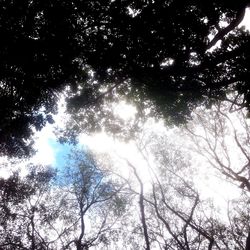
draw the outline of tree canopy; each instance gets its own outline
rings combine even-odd
[[[234,91],[243,96],[242,104],[233,99],[234,104],[250,108],[249,69],[249,33],[237,27],[244,17],[244,13],[250,2],[246,0],[233,2],[220,0],[203,2],[197,0],[153,1],[118,0],[88,1],[73,0],[69,1],[58,1],[26,0],[21,2],[15,1],[2,1],[0,15],[0,33],[2,38],[0,42],[0,107],[1,121],[0,130],[1,154],[12,156],[28,156],[31,152],[33,128],[39,130],[48,122],[53,122],[51,115],[56,112],[56,103],[61,92],[67,88],[69,107],[73,114],[80,108],[85,108],[88,112],[85,120],[91,124],[91,116],[106,120],[103,104],[121,96],[136,104],[140,104],[143,109],[150,107],[155,115],[161,115],[174,123],[183,123],[196,105],[203,104],[209,105],[215,99],[227,99],[227,91]],[[213,47],[218,41],[222,41],[219,46]]]
[[[152,250],[156,249],[187,250],[194,249],[215,250],[226,249],[249,250],[249,222],[250,216],[249,201],[249,189],[241,190],[241,194],[237,198],[226,200],[224,204],[219,204],[205,196],[198,186],[197,169],[192,163],[190,157],[184,149],[182,144],[176,143],[176,139],[163,133],[152,132],[143,135],[138,146],[138,152],[143,160],[139,161],[130,156],[122,159],[117,165],[117,159],[113,158],[108,161],[100,155],[91,153],[87,150],[74,150],[68,159],[67,168],[62,172],[44,166],[30,165],[26,174],[22,176],[15,173],[6,179],[0,177],[0,212],[0,248],[4,250],[18,249],[23,250],[40,250],[74,249],[78,250],[97,249],[143,249]],[[147,176],[150,181],[145,181],[145,172],[152,173]],[[127,167],[128,173],[124,174],[122,170]],[[200,168],[208,168],[205,163]],[[221,171],[221,176],[228,174]],[[218,184],[223,186],[223,180]]]

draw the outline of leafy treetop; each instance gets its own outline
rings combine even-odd
[[[137,1],[133,0],[115,1],[106,0],[100,1],[84,1],[76,0],[68,1],[50,0],[45,2],[41,0],[25,0],[21,1],[3,1],[0,13],[0,33],[2,38],[0,42],[0,111],[1,119],[0,130],[1,154],[12,156],[28,156],[31,152],[33,128],[39,130],[48,122],[53,122],[51,115],[56,112],[56,102],[59,95],[66,86],[70,86],[73,96],[69,101],[70,110],[74,113],[81,107],[97,106],[102,107],[103,101],[108,95],[109,101],[117,96],[122,95],[131,101],[147,106],[154,107],[155,114],[160,114],[175,122],[184,122],[194,107],[202,103],[209,104],[212,99],[225,99],[228,90],[235,90],[244,97],[243,106],[250,108],[249,69],[249,33],[236,28],[243,18],[246,7],[250,4],[247,0],[233,2],[220,0],[205,2],[194,0]],[[101,108],[97,115],[101,118],[106,115]],[[223,41],[219,47],[212,49],[219,40]]]

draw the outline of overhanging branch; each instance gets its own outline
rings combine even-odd
[[[247,6],[243,6],[238,12],[235,19],[226,27],[220,30],[219,31],[215,36],[210,42],[207,47],[206,50],[208,50],[214,46],[218,41],[223,39],[226,35],[237,27],[242,21],[245,15],[245,11]]]

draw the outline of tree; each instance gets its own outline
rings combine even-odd
[[[105,162],[105,159],[91,153],[77,149],[70,155],[64,174],[55,175],[55,170],[40,166],[31,166],[27,175],[22,178],[16,173],[8,179],[0,179],[0,209],[1,213],[0,222],[0,248],[4,250],[15,249],[26,250],[41,249],[76,249],[80,250],[93,249],[120,249],[122,245],[124,249],[139,249],[186,250],[197,249],[216,250],[222,249],[249,250],[249,220],[250,216],[249,203],[249,192],[243,192],[239,198],[228,201],[228,207],[220,207],[224,210],[220,212],[212,201],[204,198],[201,192],[196,187],[197,183],[195,179],[197,169],[191,165],[190,157],[180,144],[176,143],[176,139],[161,133],[147,133],[138,139],[138,152],[141,157],[141,161],[122,158],[123,164],[121,168],[128,166],[131,171],[128,178],[108,166],[118,164],[117,160]],[[149,173],[147,183],[145,179],[145,171]],[[137,164],[143,165],[139,169]]]
[[[114,182],[109,174],[99,167],[93,155],[89,152],[84,152],[81,150],[75,150],[70,156],[68,164],[70,164],[66,171],[66,174],[63,178],[63,188],[66,195],[65,202],[68,203],[68,208],[65,212],[70,212],[69,220],[64,224],[68,224],[71,232],[68,233],[68,238],[64,245],[64,249],[69,249],[86,250],[93,246],[100,244],[106,245],[110,244],[109,233],[112,232],[113,228],[118,222],[122,215],[126,202],[120,192],[122,188],[119,184]]]
[[[79,45],[77,39],[78,30],[77,21],[80,15],[77,11],[78,1],[69,2],[65,1],[32,1],[25,0],[21,2],[15,1],[3,1],[1,4],[0,20],[1,24],[0,32],[2,38],[0,44],[0,72],[0,99],[1,107],[0,111],[1,119],[0,131],[1,155],[6,155],[19,157],[30,156],[32,143],[33,127],[37,130],[41,130],[47,122],[53,122],[52,116],[56,111],[56,102],[67,81],[70,81],[73,85],[77,65],[73,61],[79,53]]]
[[[64,174],[60,173],[56,174],[55,170],[44,166],[29,166],[27,175],[22,178],[16,173],[7,180],[1,179],[0,184],[1,197],[0,204],[1,213],[0,222],[0,248],[4,250],[15,249],[31,250],[70,249],[85,250],[95,246],[105,247],[109,246],[115,238],[112,234],[120,234],[120,224],[129,199],[121,191],[123,184],[112,179],[109,173],[98,167],[97,163],[92,155],[81,150],[77,150],[71,154],[68,167]]]
[[[226,91],[237,90],[239,94],[244,96],[242,106],[249,108],[249,33],[237,28],[243,17],[245,9],[250,5],[248,0],[233,3],[226,1],[211,1],[204,3],[196,0],[154,1],[137,1],[133,0],[117,1],[81,1],[77,0],[67,1],[50,0],[45,3],[41,0],[31,1],[26,0],[21,3],[14,1],[3,1],[1,11],[1,26],[0,31],[3,38],[0,44],[1,57],[0,66],[0,85],[1,121],[0,131],[1,153],[11,156],[22,156],[31,154],[33,128],[40,130],[47,122],[52,122],[52,114],[56,112],[56,102],[63,89],[68,89],[67,96],[71,113],[75,114],[74,119],[79,118],[94,129],[98,116],[100,128],[103,119],[106,124],[109,120],[105,112],[106,104],[120,96],[140,106],[144,110],[149,107],[152,114],[163,116],[168,120],[179,123],[185,121],[194,107],[202,103],[209,104],[212,99],[226,99]],[[82,107],[86,112],[84,118],[77,116],[75,111]],[[212,47],[220,40],[220,46],[216,48]],[[213,38],[209,39],[210,34]]]
[[[198,108],[193,114],[193,120],[186,127],[187,134],[193,143],[193,150],[204,158],[209,164],[212,167],[218,171],[228,180],[238,185],[243,189],[250,191],[249,171],[250,161],[249,143],[250,133],[249,120],[246,118],[247,114],[247,110],[236,110],[233,112],[228,112],[229,106],[227,103],[219,102],[212,106],[210,110],[206,110],[202,107]]]
[[[0,234],[1,236],[0,245],[2,249],[15,249],[15,247],[19,247],[23,244],[20,243],[20,236],[16,236],[16,230],[17,228],[12,225],[15,225],[16,215],[13,211],[12,208],[20,204],[33,194],[33,190],[31,188],[27,183],[23,182],[17,172],[16,172],[7,179],[1,178],[0,181],[0,188],[1,192],[0,207],[1,214],[0,221]]]
[[[145,241],[145,248],[146,250],[150,250],[150,238],[149,238],[147,222],[145,212],[145,202],[144,191],[144,187],[143,182],[138,174],[135,166],[128,161],[127,162],[128,166],[131,168],[137,181],[138,181],[140,189],[139,194],[139,208],[141,217],[141,221],[143,232],[144,237]]]
[[[1,236],[0,245],[1,249],[21,249],[26,250],[45,249],[43,250],[56,249],[57,231],[53,226],[58,218],[59,211],[59,207],[57,203],[55,203],[56,197],[51,192],[51,183],[56,174],[52,169],[40,166],[29,166],[29,174],[23,178],[19,177],[18,173],[15,173],[6,180],[1,182],[2,183],[1,188],[2,195],[1,204],[1,228],[0,226]]]
[[[204,158],[210,166],[222,175],[226,180],[235,184],[245,192],[250,192],[249,173],[249,165],[250,161],[249,152],[249,126],[248,113],[246,109],[233,109],[233,103],[230,108],[227,102],[218,102],[209,109],[211,110],[204,110],[204,106],[196,109],[192,116],[193,120],[186,127],[187,134],[193,143],[193,150]],[[249,249],[249,239],[250,231],[248,227],[244,233],[247,237],[246,247],[244,248],[242,243],[242,239],[239,239],[243,234],[238,226],[244,216],[244,212],[239,212],[240,216],[233,219],[230,223],[231,227],[236,227],[236,230],[231,230],[232,236],[235,240],[240,245],[240,249]],[[246,211],[248,208],[248,203],[244,204]],[[242,201],[235,201],[238,202],[242,205]],[[236,100],[238,96],[232,98]],[[245,200],[248,201],[247,194]],[[248,220],[245,217],[243,220]]]
[[[110,12],[112,23],[107,22],[103,27],[103,35],[93,39],[103,47],[94,47],[95,51],[88,60],[93,76],[89,83],[85,83],[78,89],[78,93],[70,99],[68,107],[73,116],[67,135],[72,134],[72,131],[88,131],[105,129],[114,133],[118,130],[123,131],[123,125],[117,117],[113,117],[111,103],[123,98],[138,108],[138,115],[150,114],[155,117],[164,117],[167,122],[182,123],[189,117],[193,108],[201,104],[209,105],[215,100],[227,98],[227,91],[237,90],[240,95],[245,94],[242,106],[248,106],[247,63],[247,54],[249,43],[249,34],[241,29],[236,29],[243,17],[245,9],[249,3],[245,1],[238,4],[233,4],[222,1],[214,1],[207,3],[200,3],[200,1],[156,1],[152,2],[134,1],[114,1],[110,6]],[[212,47],[219,41],[221,41],[220,47]],[[229,25],[223,28],[222,21]],[[209,34],[214,37],[209,41]],[[107,43],[112,45],[106,47]]]
[[[179,147],[168,141],[168,138],[159,136],[156,141],[147,146],[141,153],[152,152],[156,165],[151,165],[147,159],[146,154],[144,157],[152,173],[152,187],[149,192],[148,197],[145,201],[149,207],[150,214],[152,219],[148,223],[153,226],[151,230],[152,238],[163,249],[196,249],[200,247],[211,250],[216,243],[215,234],[208,225],[212,222],[212,218],[206,217],[206,213],[202,214],[204,210],[203,203],[193,181],[193,176],[188,174],[191,169],[190,163]],[[161,144],[161,149],[158,148]]]
[[[140,233],[145,239],[145,246],[137,249],[181,249],[185,250],[196,249],[237,249],[242,250],[248,247],[247,239],[249,231],[249,196],[246,194],[241,197],[229,202],[228,208],[221,206],[222,211],[219,211],[217,205],[211,201],[203,198],[202,192],[196,189],[197,182],[195,173],[199,170],[193,167],[186,152],[182,150],[182,145],[176,144],[171,136],[159,135],[153,133],[153,135],[148,134],[143,136],[143,140],[138,143],[140,153],[144,161],[140,162],[141,168],[138,168],[137,165],[125,159],[125,161],[131,169],[136,183],[131,182],[131,192],[136,194],[135,200],[138,202],[137,208],[141,216],[141,228]],[[151,185],[144,183],[143,176],[147,170],[151,173],[150,178]],[[143,173],[138,170],[143,168]],[[135,184],[138,182],[138,189]]]

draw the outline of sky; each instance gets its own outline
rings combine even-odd
[[[245,14],[245,16],[241,24],[239,25],[241,26],[245,26],[249,31],[250,29],[250,8],[247,8]]]
[[[73,148],[73,146],[68,144],[63,144],[59,143],[54,133],[55,128],[58,127],[63,126],[66,114],[65,115],[66,105],[64,98],[61,98],[58,105],[58,114],[54,118],[55,124],[48,124],[40,131],[36,133],[35,138],[35,149],[37,152],[33,158],[32,156],[31,162],[38,164],[49,165],[62,170],[66,163],[66,158],[67,156]]]

